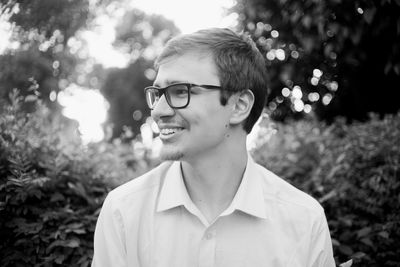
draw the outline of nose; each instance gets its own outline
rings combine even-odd
[[[162,95],[156,104],[151,112],[151,115],[154,121],[158,121],[160,118],[165,117],[169,117],[174,115],[175,114],[175,110],[169,106],[169,105],[166,100],[165,95]]]

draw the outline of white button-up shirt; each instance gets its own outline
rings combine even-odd
[[[237,267],[241,266],[256,267],[262,266],[279,267],[335,267],[330,234],[323,209],[315,199],[297,189],[253,161],[249,155],[245,172],[238,190],[230,206],[210,224],[191,200],[185,187],[179,162],[166,162],[153,170],[115,189],[107,196],[98,219],[95,233],[93,267]]]

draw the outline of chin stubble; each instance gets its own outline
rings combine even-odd
[[[184,155],[182,152],[176,151],[161,151],[160,156],[161,160],[168,161],[178,161],[182,159]]]

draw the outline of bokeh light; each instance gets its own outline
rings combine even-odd
[[[308,96],[309,101],[314,102],[318,101],[320,99],[320,95],[316,92],[311,92],[313,93],[309,93]]]
[[[291,93],[289,89],[285,87],[286,88],[283,88],[281,92],[284,97],[288,97],[290,94]]]
[[[292,91],[292,96],[297,99],[301,99],[303,95],[302,91],[301,90],[300,86],[296,85],[296,87],[295,85]]]
[[[278,38],[279,36],[279,32],[276,30],[272,30],[271,32],[271,36],[274,38]]]
[[[12,25],[4,19],[3,20],[1,16],[0,19],[0,56],[10,45],[10,40],[12,33]]]
[[[303,111],[304,107],[304,102],[300,99],[295,99],[293,103],[293,108],[294,106],[295,111],[299,112]]]
[[[325,105],[328,105],[331,101],[333,97],[332,95],[328,93],[329,94],[325,94],[322,99],[322,103]]]
[[[281,61],[285,60],[285,53],[283,49],[277,49],[275,53],[277,59]]]
[[[267,59],[271,61],[275,59],[276,55],[275,57],[275,51],[274,49],[270,49],[272,50],[268,51],[266,55]]]
[[[311,80],[311,84],[315,86],[317,86],[319,82],[319,79],[315,77],[312,77]]]
[[[299,53],[296,51],[292,51],[291,53],[291,57],[295,59],[299,58]]]
[[[304,109],[303,109],[305,113],[309,113],[313,110],[312,109],[311,105],[307,104],[305,104],[304,107]]]
[[[313,72],[313,76],[317,78],[320,78],[323,74],[323,72],[322,71],[318,69],[314,69]]]
[[[338,89],[338,83],[336,81],[332,81],[331,83],[330,81],[328,88],[332,91],[337,91]]]
[[[71,84],[57,95],[57,100],[60,105],[64,107],[62,111],[63,115],[78,122],[82,140],[85,143],[101,141],[104,137],[104,132],[101,125],[105,122],[107,115],[107,111],[109,107],[109,104],[98,90],[94,90],[81,87],[75,84]]]
[[[57,100],[57,95],[56,90],[55,92],[54,90],[50,92],[49,97],[50,101],[54,102],[55,101]]]
[[[216,27],[231,27],[236,25],[239,15],[224,16],[225,9],[231,7],[235,4],[235,0],[218,0],[220,1],[208,0],[196,1],[178,0],[160,1],[154,0],[131,0],[131,7],[140,9],[150,14],[161,14],[167,18],[174,21],[178,28],[184,33],[189,33],[203,28]]]

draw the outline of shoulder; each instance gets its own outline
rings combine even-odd
[[[108,195],[106,201],[111,202],[115,205],[119,206],[120,208],[124,206],[123,204],[131,205],[130,204],[131,201],[137,201],[142,198],[151,197],[157,195],[159,189],[161,184],[163,183],[164,177],[167,171],[172,164],[172,162],[165,162],[146,173],[138,177],[119,186],[111,191]]]
[[[272,201],[287,210],[296,210],[303,213],[305,212],[311,215],[314,215],[318,217],[324,214],[323,208],[317,200],[308,194],[300,190],[275,174],[262,166],[258,164],[255,164],[255,168],[257,172],[260,176],[262,181],[263,187],[264,197],[266,201]]]

